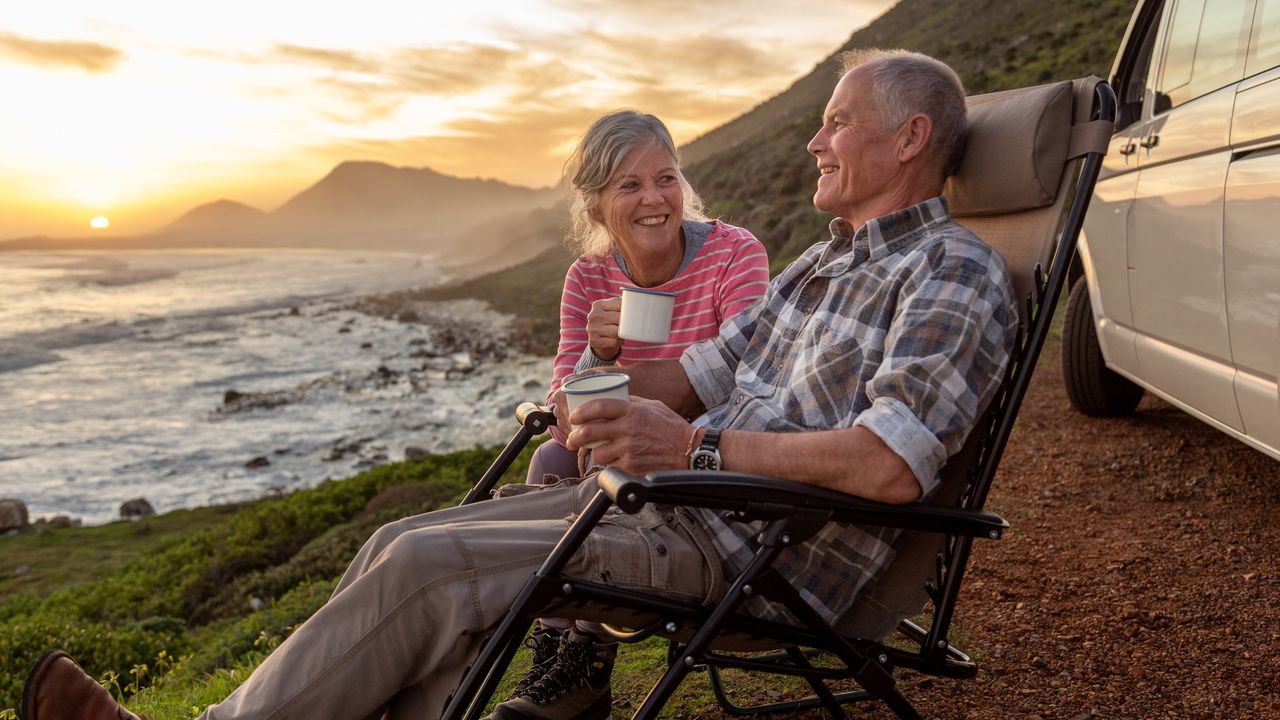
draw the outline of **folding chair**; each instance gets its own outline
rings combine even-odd
[[[730,714],[772,713],[823,707],[835,718],[845,717],[841,704],[874,699],[884,703],[900,718],[920,717],[895,686],[894,669],[952,678],[973,678],[978,666],[947,639],[974,537],[998,539],[1008,526],[1002,517],[982,509],[1047,333],[1113,126],[1115,102],[1110,87],[1095,77],[969,98],[972,129],[961,168],[945,190],[954,216],[1002,253],[1013,273],[1022,329],[1001,387],[960,451],[943,467],[941,488],[922,502],[891,506],[784,480],[727,472],[667,471],[638,478],[612,468],[600,473],[600,491],[525,586],[462,679],[444,711],[448,720],[477,720],[535,617],[610,617],[609,631],[625,642],[656,635],[670,638],[669,667],[634,715],[652,719],[692,668],[706,666],[720,705]],[[702,607],[559,575],[598,520],[612,507],[633,513],[649,503],[717,508],[740,519],[765,521],[754,558],[715,606]],[[875,584],[830,624],[770,565],[785,546],[803,542],[827,522],[902,528],[894,561]],[[729,701],[720,672],[723,667],[802,677],[814,691],[810,698],[744,708]],[[551,411],[527,403],[517,411],[521,429],[464,502],[485,498],[527,440],[556,422]],[[735,613],[746,598],[758,595],[784,605],[800,623],[797,627]],[[840,667],[816,667],[808,661],[815,649],[835,656]],[[862,690],[836,694],[826,683],[850,677]],[[773,652],[751,657],[730,651],[774,648]],[[906,641],[891,645],[884,641],[895,629]],[[929,606],[923,626],[912,620]]]

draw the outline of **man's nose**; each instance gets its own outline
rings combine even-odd
[[[811,154],[816,155],[823,149],[825,143],[823,141],[823,131],[820,129],[810,140],[806,147],[807,151]]]

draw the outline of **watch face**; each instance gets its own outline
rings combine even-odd
[[[719,461],[718,454],[713,451],[699,449],[694,452],[691,459],[691,468],[695,470],[718,470]]]

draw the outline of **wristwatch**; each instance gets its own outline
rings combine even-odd
[[[716,429],[708,429],[698,447],[690,456],[690,468],[694,470],[720,470],[721,459],[718,447],[721,431]]]

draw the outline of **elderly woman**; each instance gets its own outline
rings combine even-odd
[[[723,321],[753,304],[768,288],[768,260],[762,244],[748,231],[705,217],[700,199],[680,172],[676,147],[665,125],[655,116],[622,110],[597,119],[585,134],[565,167],[573,192],[571,244],[582,254],[567,271],[561,305],[560,340],[551,383],[551,394],[574,372],[616,363],[626,364],[675,358],[690,344],[716,335]],[[497,706],[490,720],[599,720],[610,715],[609,678],[618,644],[602,641],[596,624],[544,618],[526,641],[532,649],[532,667],[507,700]],[[638,287],[676,294],[669,338],[664,344],[620,340],[618,335],[622,287]],[[529,484],[541,484],[548,476],[579,477],[578,455],[564,446],[565,433],[555,427],[554,440],[537,448],[529,472]]]
[[[748,231],[704,216],[701,200],[680,171],[676,147],[666,127],[656,116],[621,110],[598,118],[586,132],[566,165],[565,175],[573,190],[571,244],[581,255],[566,274],[560,314],[560,340],[551,383],[552,394],[571,373],[614,363],[627,364],[675,358],[690,344],[714,336],[723,321],[750,306],[764,293],[768,283],[768,259],[763,245]],[[626,285],[676,294],[670,337],[664,344],[623,341],[619,338],[620,289]],[[557,428],[552,431],[555,442],[547,442],[536,451],[529,473],[529,483],[541,483],[546,474],[567,477],[579,475],[577,455],[564,446],[565,433]]]

